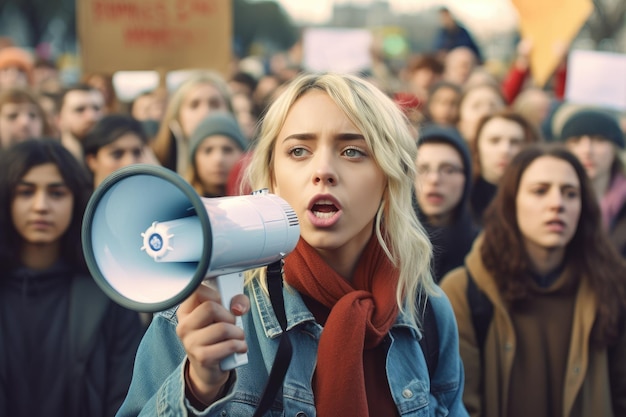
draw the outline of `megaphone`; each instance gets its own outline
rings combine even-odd
[[[143,312],[154,312],[166,310],[182,302],[204,281],[210,279],[216,282],[224,305],[228,307],[232,296],[243,292],[243,271],[268,265],[281,259],[295,248],[300,234],[299,222],[295,213],[288,203],[276,195],[263,191],[244,196],[212,198],[201,198],[189,183],[172,170],[153,165],[137,164],[119,169],[105,179],[94,192],[87,205],[82,225],[82,244],[88,268],[99,287],[114,301],[127,308]],[[237,355],[222,363],[222,369],[227,370],[247,362],[245,355]]]

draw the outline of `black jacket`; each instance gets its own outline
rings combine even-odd
[[[479,228],[473,220],[469,207],[469,199],[472,191],[471,186],[472,171],[469,151],[464,141],[456,129],[449,127],[440,126],[435,124],[431,124],[423,127],[420,132],[420,138],[418,142],[418,146],[431,142],[440,143],[446,143],[454,147],[460,155],[463,162],[465,180],[465,185],[461,199],[454,210],[454,215],[450,224],[445,226],[435,226],[429,223],[421,211],[414,195],[413,202],[417,215],[427,231],[433,247],[433,256],[432,265],[433,277],[437,283],[449,271],[463,264],[466,255],[470,250],[473,242],[479,232]]]
[[[5,274],[0,283],[0,415],[20,417],[37,415],[77,417],[113,417],[125,397],[131,379],[135,353],[144,331],[137,312],[128,310],[112,302],[97,286],[91,277],[85,274],[74,274],[71,268],[65,265],[58,264],[49,270],[41,272],[20,268]]]

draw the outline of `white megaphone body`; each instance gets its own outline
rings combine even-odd
[[[133,165],[121,169],[107,177],[95,191],[87,205],[82,227],[82,242],[88,267],[95,280],[102,290],[118,304],[137,311],[154,312],[165,310],[183,302],[205,279],[215,281],[224,305],[228,307],[233,296],[243,292],[243,271],[268,265],[281,259],[295,248],[300,232],[297,216],[289,204],[279,197],[264,191],[245,196],[213,198],[203,198],[179,175],[166,168],[149,165]],[[222,369],[227,370],[247,363],[247,355],[235,354],[221,362]]]

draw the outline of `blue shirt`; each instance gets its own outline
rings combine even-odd
[[[117,416],[152,416],[167,417],[192,415],[203,416],[252,416],[260,399],[273,363],[280,336],[282,332],[269,298],[255,280],[245,289],[251,301],[251,311],[243,317],[243,322],[248,348],[248,364],[237,368],[235,381],[227,395],[203,411],[195,410],[185,397],[184,373],[186,354],[175,330],[177,323],[175,308],[155,315],[140,345],[136,359],[133,378],[129,392]],[[468,415],[462,403],[464,376],[459,352],[457,326],[449,301],[438,288],[438,297],[430,297],[439,332],[439,357],[437,370],[430,382],[426,362],[419,343],[421,331],[401,314],[391,330],[387,342],[388,349],[386,367],[391,394],[401,416],[453,416],[464,417]],[[318,342],[323,328],[318,324],[298,293],[293,288],[283,289],[288,332],[293,348],[293,357],[283,384],[282,397],[277,400],[268,414],[272,416],[315,416],[315,402],[311,383],[316,363]]]

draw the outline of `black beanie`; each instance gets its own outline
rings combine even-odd
[[[464,201],[469,194],[472,181],[472,164],[470,152],[465,140],[462,137],[456,128],[452,127],[444,126],[432,123],[425,125],[419,129],[418,147],[425,143],[430,143],[434,142],[441,143],[445,143],[450,145],[460,154],[464,167],[464,173],[466,180],[462,200]]]
[[[616,117],[607,112],[599,110],[588,109],[579,111],[569,117],[563,126],[561,133],[561,140],[564,141],[574,137],[589,136],[599,136],[615,144],[619,149],[625,149],[625,142],[623,133]]]

